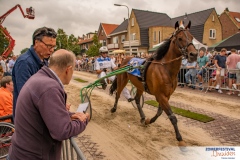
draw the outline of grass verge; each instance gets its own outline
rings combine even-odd
[[[74,80],[75,80],[82,83],[87,83],[88,81],[83,80],[79,78],[75,78]]]
[[[173,112],[174,113],[180,115],[184,117],[190,118],[201,122],[206,123],[214,120],[215,119],[206,115],[201,114],[187,110],[179,108],[172,106],[171,107],[171,108]],[[150,101],[145,101],[146,104],[153,106],[158,108],[158,102],[154,100],[148,100]]]

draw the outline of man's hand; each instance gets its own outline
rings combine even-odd
[[[104,68],[103,71],[106,72],[107,72],[107,68]]]
[[[71,104],[66,104],[66,108],[69,112]]]
[[[77,112],[71,116],[72,121],[74,119],[78,119],[83,122],[85,122],[87,119],[90,120],[90,115],[87,113]]]

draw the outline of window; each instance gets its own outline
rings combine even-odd
[[[215,21],[214,17],[215,18],[213,14],[212,19],[213,23]]]
[[[113,43],[118,43],[118,37],[116,36],[114,37],[113,38]]]
[[[136,33],[132,33],[131,35],[131,39],[129,40],[135,40],[136,38]]]
[[[162,42],[161,41],[161,32],[159,30],[158,35],[158,43]]]
[[[102,29],[101,34],[103,37],[103,31]]]
[[[125,35],[122,35],[121,38],[121,42],[124,42],[125,40]]]
[[[103,42],[102,46],[106,46],[106,40],[103,40]]]
[[[156,42],[156,31],[154,31],[153,36],[153,41]]]
[[[132,18],[131,25],[132,26],[134,26],[134,18]]]
[[[237,22],[240,22],[240,18],[236,17],[235,18]]]
[[[216,39],[216,30],[214,29],[210,29],[209,36],[210,39]]]

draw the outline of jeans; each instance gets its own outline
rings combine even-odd
[[[186,84],[187,83],[189,83],[189,79],[191,75],[191,84],[194,85],[195,85],[196,81],[196,74],[192,74],[188,71],[185,75]]]

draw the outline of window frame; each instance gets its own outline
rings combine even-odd
[[[209,39],[216,39],[216,29],[209,29]]]

